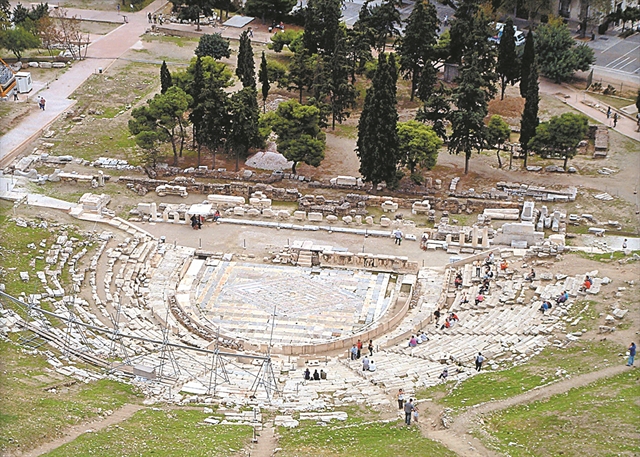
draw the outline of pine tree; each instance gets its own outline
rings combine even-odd
[[[410,98],[413,100],[419,82],[423,71],[428,71],[429,67],[433,68],[432,55],[433,57],[433,48],[437,42],[439,26],[439,22],[437,16],[437,12],[434,5],[427,1],[423,0],[419,0],[415,5],[407,21],[404,36],[400,38],[397,47],[400,58],[400,69],[403,74],[405,79],[411,79],[411,93]]]
[[[525,98],[525,104],[521,120],[520,142],[524,155],[524,166],[526,169],[530,141],[535,135],[536,129],[539,123],[538,115],[539,101],[539,89],[537,63],[536,63],[534,54],[534,59],[529,71],[529,80],[527,86],[527,92]]]
[[[329,63],[329,75],[327,87],[330,101],[332,118],[332,129],[335,129],[335,125],[336,121],[341,124],[350,114],[348,108],[354,107],[357,94],[355,87],[349,80],[349,64],[345,47],[346,39],[343,35],[338,41],[334,52]]]
[[[260,67],[258,77],[261,84],[261,88],[263,104],[263,112],[266,112],[266,102],[270,88],[270,84],[269,79],[267,61],[263,50],[262,54]]]
[[[372,182],[374,190],[383,181],[392,186],[396,184],[397,180],[396,168],[399,161],[399,141],[396,126],[397,128],[398,117],[396,103],[396,80],[392,77],[396,72],[389,69],[393,59],[387,60],[385,53],[380,53],[378,60],[378,66],[373,77],[372,86],[367,89],[363,110],[358,125],[357,153],[360,160],[360,172],[366,181]]]
[[[526,97],[528,87],[529,75],[533,64],[534,66],[535,56],[535,41],[533,31],[530,31],[527,35],[525,42],[523,54],[521,59],[520,74],[521,75],[520,82],[520,93],[522,97]]]
[[[166,61],[163,60],[160,71],[161,89],[161,93],[164,94],[168,89],[168,88],[172,86],[172,80],[171,75],[166,64]]]
[[[253,52],[250,39],[248,35],[248,31],[244,31],[240,36],[239,48],[237,62],[236,74],[241,81],[245,89],[249,87],[256,88],[255,73],[255,65]]]
[[[449,62],[460,64],[464,53],[468,49],[473,46],[475,37],[473,33],[474,25],[474,20],[480,9],[478,0],[463,0],[456,10],[454,18],[451,22],[450,33]]]
[[[514,26],[512,18],[508,17],[505,23],[498,48],[497,72],[500,78],[501,86],[501,99],[504,99],[504,95],[507,84],[513,85],[518,79],[520,70],[519,59],[516,50]]]
[[[297,90],[299,93],[299,103],[302,103],[303,90],[312,86],[314,79],[314,59],[312,57],[308,56],[304,49],[302,49],[294,53],[294,54],[289,65],[288,84],[288,88]]]

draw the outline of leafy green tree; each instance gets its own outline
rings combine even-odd
[[[404,122],[398,122],[397,128],[399,143],[399,152],[402,163],[414,174],[417,166],[430,170],[436,165],[438,153],[438,149],[442,146],[443,142],[433,130],[431,127],[414,120]]]
[[[529,31],[526,37],[523,54],[520,63],[520,83],[519,87],[521,96],[526,97],[530,72],[532,65],[534,65],[536,53],[535,48],[535,39],[533,31]]]
[[[499,76],[501,85],[501,100],[503,100],[506,87],[509,84],[513,85],[519,79],[520,71],[519,57],[516,51],[515,36],[513,21],[511,17],[506,20],[498,48],[498,56],[496,70]]]
[[[212,34],[205,34],[200,38],[199,43],[195,50],[195,54],[199,57],[210,56],[217,60],[218,60],[224,57],[229,58],[231,53],[230,48],[229,41],[217,33]]]
[[[426,0],[419,0],[415,5],[407,21],[404,34],[396,45],[399,55],[400,70],[405,79],[411,79],[411,90],[410,97],[412,101],[422,75],[423,70],[435,72],[433,63],[434,47],[437,43],[439,26],[439,22],[435,6]]]
[[[340,20],[342,13],[341,8],[342,0],[309,0],[304,14],[305,22],[305,28],[303,38],[304,46],[310,54],[330,55],[335,49],[337,40],[340,35]]]
[[[35,48],[39,46],[41,40],[23,27],[16,27],[0,31],[0,47],[8,50],[12,52],[18,60],[20,60],[23,52],[26,50]]]
[[[286,88],[288,83],[287,76],[287,66],[284,64],[274,60],[267,60],[267,67],[268,79],[270,83],[277,83],[279,88],[280,87]]]
[[[20,3],[18,3],[13,10],[12,15],[12,20],[13,24],[17,26],[25,23],[29,18],[29,9],[25,7]]]
[[[587,71],[595,61],[593,50],[583,43],[577,46],[567,26],[558,18],[553,18],[546,24],[541,24],[537,31],[535,38],[537,60],[541,74],[553,79],[558,83],[571,77],[576,70]]]
[[[374,191],[379,183],[384,182],[391,186],[395,185],[397,181],[396,169],[400,159],[398,134],[397,129],[398,115],[397,110],[396,81],[393,77],[396,72],[391,70],[390,66],[395,66],[395,59],[392,53],[388,59],[385,53],[380,53],[378,60],[378,65],[372,80],[372,85],[367,90],[362,113],[358,125],[358,136],[356,152],[360,160],[360,172],[366,181],[372,182]]]
[[[576,154],[578,145],[585,137],[588,131],[588,118],[581,114],[569,113],[565,113],[560,116],[553,116],[550,121],[541,123],[536,129],[535,136],[529,141],[529,148],[543,157],[555,157],[564,159],[564,167],[566,171],[568,159],[573,158]]]
[[[182,3],[187,7],[183,13],[182,11],[182,18],[189,19],[195,21],[197,26],[195,30],[199,31],[201,30],[200,23],[200,15],[213,16],[213,9],[215,5],[213,0],[182,0]]]
[[[257,92],[255,86],[248,86],[233,94],[230,101],[230,117],[229,130],[227,140],[228,147],[235,153],[236,163],[236,171],[239,171],[239,157],[247,157],[249,149],[262,146],[264,143],[264,138],[260,135],[259,128],[259,109],[257,101]]]
[[[178,166],[178,153],[182,153],[185,137],[185,113],[191,102],[191,97],[178,87],[173,86],[163,94],[157,94],[154,98],[147,101],[147,105],[132,110],[132,118],[129,122],[129,130],[136,136],[145,131],[155,132],[159,142],[171,142],[174,158],[173,165]]]
[[[261,17],[263,24],[266,18],[270,18],[275,20],[279,20],[283,19],[292,11],[293,7],[297,5],[297,0],[247,0],[245,4],[244,9],[246,14],[252,16]]]
[[[315,167],[320,165],[324,157],[325,141],[325,135],[319,126],[320,112],[316,106],[302,105],[293,99],[280,104],[276,111],[266,115],[264,121],[277,135],[276,143],[279,151],[288,160],[293,162],[292,173],[296,175],[296,167],[299,161]]]
[[[250,39],[248,35],[248,31],[244,31],[240,36],[240,40],[239,47],[236,74],[241,81],[244,88],[251,87],[256,88],[255,73],[255,65],[253,52]]]
[[[527,85],[527,92],[525,96],[525,105],[521,119],[520,140],[519,140],[524,153],[524,167],[527,168],[527,163],[529,148],[529,142],[534,135],[539,124],[538,114],[539,104],[539,89],[537,65],[535,59],[529,70],[529,81]]]
[[[161,89],[161,93],[165,93],[168,89],[168,88],[172,86],[172,81],[171,74],[168,69],[166,62],[163,60],[160,71]]]
[[[175,71],[171,74],[173,85],[179,87],[184,91],[189,94],[197,93],[192,86],[194,83],[194,79],[197,69],[200,64],[202,73],[202,81],[207,81],[212,77],[220,81],[223,87],[229,87],[232,83],[233,74],[225,64],[217,61],[212,57],[207,56],[200,58],[196,57],[192,58],[188,67],[184,70]],[[204,83],[200,83],[200,87]]]
[[[500,150],[504,144],[510,137],[511,129],[501,116],[497,115],[493,115],[490,119],[487,129],[487,142],[490,147],[496,147],[496,151],[499,168],[502,168],[502,163],[500,155]]]
[[[496,91],[495,84],[497,77],[494,70],[495,52],[488,40],[492,32],[489,25],[489,19],[480,8],[476,8],[470,22],[470,27],[466,32],[468,40],[463,43],[460,72],[458,79],[458,85],[453,92],[453,101],[455,105],[455,109],[449,113],[452,131],[448,146],[449,152],[457,154],[465,152],[465,174],[468,173],[470,159],[473,150],[481,151],[486,142],[486,128],[484,120],[488,113],[488,103],[495,95]]]
[[[387,38],[400,35],[399,28],[401,24],[401,17],[394,0],[384,0],[378,5],[371,6],[369,0],[366,0],[360,11],[358,19],[354,25],[354,29],[358,30],[369,45],[379,51],[384,52],[386,48],[386,42]]]
[[[346,47],[346,37],[343,35],[338,41],[335,49],[330,58],[328,67],[329,73],[326,85],[331,107],[332,123],[332,129],[335,129],[335,122],[341,123],[349,117],[350,113],[348,110],[354,106],[356,101],[357,93],[355,86],[349,81],[350,71]]]
[[[263,50],[261,58],[261,63],[258,76],[261,86],[262,97],[263,105],[263,112],[266,112],[266,102],[270,88],[269,74],[267,61]]]

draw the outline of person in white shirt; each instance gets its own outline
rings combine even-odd
[[[374,361],[372,359],[369,363],[369,371],[371,372],[375,372],[377,367],[376,366]]]

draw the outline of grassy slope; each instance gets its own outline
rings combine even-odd
[[[565,375],[576,375],[611,365],[616,355],[622,348],[608,342],[577,342],[563,349],[553,348],[547,348],[539,355],[526,364],[516,366],[507,370],[497,371],[486,371],[463,382],[438,401],[445,406],[455,408],[464,408],[491,400],[499,400],[511,397],[556,380]],[[445,389],[441,386],[437,386],[418,392],[418,398],[429,397]],[[558,373],[559,369],[567,372]]]
[[[566,393],[554,396],[547,400],[519,406],[494,414],[487,421],[487,429],[500,441],[499,448],[513,457],[580,456],[584,455],[611,456],[625,456],[640,455],[640,437],[637,431],[637,419],[640,415],[640,382],[636,372],[631,370],[617,376],[599,381],[584,387],[572,389]]]
[[[252,436],[251,426],[207,425],[201,422],[211,414],[193,410],[172,410],[168,411],[147,409],[139,411],[131,418],[116,426],[112,426],[96,433],[82,435],[74,441],[44,455],[51,457],[82,456],[98,455],[109,456],[141,456],[160,455],[164,457],[201,457],[228,456],[233,455],[245,446]]]
[[[97,417],[105,411],[117,409],[126,403],[138,401],[138,396],[131,385],[105,379],[85,384],[80,382],[67,387],[60,386],[74,380],[55,373],[47,362],[45,356],[24,352],[18,345],[5,341],[0,341],[0,367],[3,374],[0,386],[0,455],[11,449],[29,449],[54,438],[66,427]],[[57,385],[56,392],[47,390]]]

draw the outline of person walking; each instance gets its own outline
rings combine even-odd
[[[398,407],[401,411],[404,407],[405,399],[404,389],[400,388],[397,395]]]
[[[482,365],[485,359],[479,351],[478,355],[475,360],[476,371],[479,372],[481,371],[482,367]]]
[[[405,418],[405,422],[407,426],[411,426],[411,419],[414,407],[413,405],[413,401],[414,400],[410,399],[409,400],[404,406]]]
[[[632,342],[629,347],[628,349],[629,355],[627,363],[626,367],[627,366],[633,366],[636,353],[636,346],[635,342]]]
[[[606,115],[607,115],[607,119],[609,119],[611,115],[611,107],[608,107]]]
[[[46,100],[42,97],[39,100],[38,105],[39,103],[39,108],[44,111],[45,109]]]
[[[618,112],[614,113],[613,118],[613,127],[616,128],[618,119],[618,115],[617,113]]]

